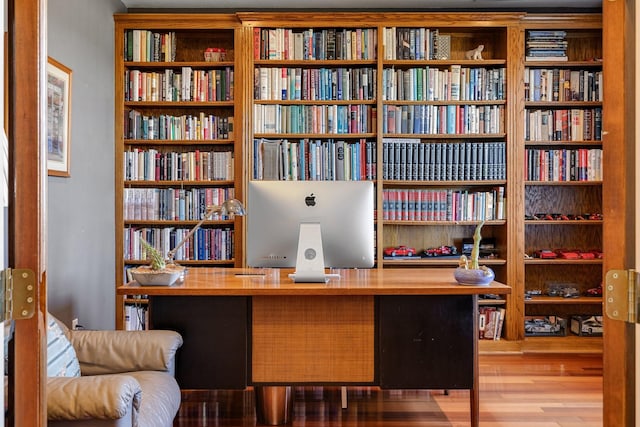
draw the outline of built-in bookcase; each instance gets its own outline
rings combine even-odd
[[[603,271],[597,249],[602,248],[602,151],[602,66],[601,15],[591,14],[372,12],[314,12],[239,12],[235,14],[116,14],[116,230],[118,285],[124,281],[126,267],[143,263],[131,242],[142,231],[167,247],[167,237],[188,230],[199,219],[203,199],[208,202],[233,196],[243,200],[248,180],[371,180],[376,188],[376,268],[454,267],[479,221],[483,221],[483,263],[495,271],[497,280],[512,286],[513,293],[504,299],[490,299],[481,303],[505,314],[501,339],[481,342],[481,350],[566,349],[598,350],[602,340],[585,337],[526,338],[524,315],[560,315],[599,313],[602,300],[596,297],[565,298],[541,296],[527,300],[524,296],[553,282],[575,282],[581,294],[600,283]],[[203,232],[219,233],[232,245],[223,254],[209,253],[180,262],[192,266],[244,266],[244,239],[241,220],[218,219],[207,222]],[[594,259],[552,259],[534,257],[541,249],[580,249],[594,254]],[[562,37],[563,58],[534,50],[554,44],[543,38],[529,40],[530,31],[549,31]],[[169,46],[144,59],[131,51],[133,30],[146,30],[147,46]],[[425,257],[386,258],[384,248],[407,245]],[[457,256],[440,256],[446,247],[456,247]]]
[[[543,17],[530,16],[525,27],[524,110],[524,160],[525,300],[525,315],[530,316],[556,315],[569,321],[573,315],[602,315],[602,297],[589,295],[588,290],[600,286],[603,279],[602,263],[603,225],[602,182],[602,114],[603,100],[601,24],[599,20],[586,18],[577,23],[570,16],[564,21],[551,23]]]
[[[117,285],[128,281],[127,269],[148,262],[140,239],[145,239],[164,254],[173,248],[203,216],[206,206],[220,204],[228,198],[242,197],[243,166],[241,145],[242,129],[236,127],[238,112],[237,69],[236,65],[238,20],[234,15],[195,16],[185,19],[178,15],[134,15],[124,14],[115,16],[116,56],[116,163]],[[185,266],[236,266],[242,263],[242,231],[234,218],[212,217],[176,253],[176,261]],[[131,316],[140,318],[146,307],[138,300],[125,300],[129,303],[123,313],[118,309],[117,323],[120,328],[145,322],[132,322]]]

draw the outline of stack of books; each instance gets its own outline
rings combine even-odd
[[[531,30],[527,32],[526,43],[526,61],[567,61],[568,59],[566,52],[567,48],[566,31],[556,30]]]

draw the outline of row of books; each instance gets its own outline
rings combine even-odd
[[[138,62],[171,62],[175,61],[176,45],[176,36],[175,32],[168,32],[162,33],[145,30],[131,29],[124,32],[124,60]]]
[[[234,174],[234,153],[230,151],[202,151],[198,150],[186,152],[161,152],[153,148],[145,149],[136,148],[123,152],[124,181],[196,181],[233,180]]]
[[[175,260],[233,260],[234,248],[234,230],[228,227],[218,228],[202,228],[196,230],[194,234],[187,240],[183,246],[176,251]],[[187,228],[164,227],[166,228],[124,228],[124,249],[123,254],[125,260],[147,260],[147,254],[141,243],[141,237],[162,253],[166,254],[172,249],[191,231]]]
[[[346,134],[373,133],[375,128],[376,108],[372,105],[357,104],[343,105],[288,105],[254,104],[254,133],[309,133],[332,134]]]
[[[218,116],[202,112],[195,114],[176,116],[166,114],[152,115],[146,115],[136,110],[129,110],[125,112],[124,127],[124,134],[126,139],[145,140],[214,140],[219,139],[230,140],[234,138],[233,128],[234,116]]]
[[[260,100],[375,100],[377,77],[377,70],[370,67],[354,68],[316,68],[286,67],[257,67],[254,71],[254,99]]]
[[[149,320],[148,311],[148,306],[145,304],[130,304],[128,303],[124,305],[124,330],[129,331],[137,331],[144,330],[148,329],[148,318]]]
[[[528,30],[526,33],[525,48],[526,61],[567,61],[568,59],[566,52],[568,45],[566,38],[566,31],[560,30]]]
[[[303,139],[297,140],[280,139],[274,140],[261,138],[254,139],[253,178],[261,180],[311,180],[322,181],[345,180],[376,180],[376,142],[363,139],[353,142],[332,139],[320,140]]]
[[[525,110],[525,141],[602,141],[602,108],[588,108],[586,109],[581,109]]]
[[[312,29],[268,28],[253,27],[254,47],[254,60],[375,60],[377,49],[377,28],[338,29],[334,28],[322,29]]]
[[[195,70],[190,67],[181,67],[181,72],[171,69],[167,69],[162,72],[135,70],[126,70],[124,77],[124,93],[125,101],[145,101],[149,102],[160,101],[191,101],[198,102],[229,101],[234,99],[234,70],[230,66],[222,69],[202,70]]]
[[[390,68],[385,68],[382,75],[383,93],[383,100],[437,101],[450,100],[504,100],[506,93],[506,68],[467,68],[455,63],[447,69],[442,69],[431,67],[402,69]]]
[[[234,188],[193,188],[189,189],[179,188],[124,188],[123,193],[123,216],[125,221],[154,221],[159,220],[176,221],[199,220],[204,218],[207,206],[222,204],[226,200],[234,197]],[[228,217],[215,214],[210,216],[211,220],[229,219]]]
[[[577,149],[525,149],[525,179],[529,181],[602,181],[602,149],[596,148],[589,149],[583,148]]]
[[[553,69],[525,68],[524,81],[524,87],[525,101],[556,101],[560,102],[573,101],[603,101],[603,71],[564,69],[555,68]]]
[[[505,315],[506,310],[502,307],[486,306],[480,306],[478,309],[479,314],[478,329],[478,338],[485,340],[500,340],[501,338]]]
[[[383,41],[384,49],[384,59],[389,60],[429,60],[440,59],[438,52],[440,48],[439,43],[439,30],[426,28],[404,28],[390,27],[384,29]]]
[[[383,179],[394,180],[437,181],[453,181],[462,180],[466,181],[501,180],[506,179],[506,142],[428,142],[422,143],[419,139],[403,138],[383,138]]]
[[[505,219],[505,204],[504,187],[496,187],[488,191],[472,191],[460,189],[383,189],[383,220],[414,221],[465,221],[500,220]]]
[[[496,134],[504,133],[505,110],[504,105],[383,105],[383,133],[388,134]]]

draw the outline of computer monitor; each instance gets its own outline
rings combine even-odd
[[[297,282],[326,282],[325,268],[371,268],[374,264],[374,183],[367,181],[250,181],[248,186],[247,205],[247,243],[246,247],[247,265],[252,267],[297,268],[292,278]]]

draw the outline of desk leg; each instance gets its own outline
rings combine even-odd
[[[472,388],[470,391],[470,411],[471,427],[479,427],[479,376],[478,347],[478,318],[479,314],[478,309],[478,295],[473,294],[473,329],[474,333],[473,342],[473,368],[472,366],[473,374],[473,381]]]
[[[268,386],[254,386],[255,401],[256,407],[256,416],[258,424],[274,426],[275,425],[281,425],[290,423],[293,412],[293,405],[292,386]]]

